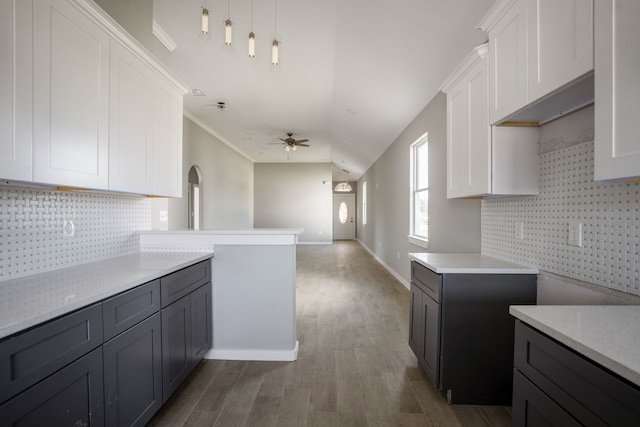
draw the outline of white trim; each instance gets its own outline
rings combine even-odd
[[[384,268],[396,278],[405,288],[410,289],[410,283],[404,279],[401,275],[394,270],[381,259],[369,248],[364,244],[361,240],[357,239],[361,246],[371,254],[377,262],[381,264]]]
[[[173,52],[177,48],[177,44],[175,42],[165,31],[154,18],[152,21],[152,33],[161,43],[168,51]]]
[[[164,80],[170,84],[183,95],[190,93],[190,88],[182,81],[170,70],[166,67],[141,44],[110,16],[93,1],[87,0],[68,0],[73,4],[85,15],[107,32],[109,36],[118,42],[135,56],[146,64]]]
[[[490,44],[486,43],[485,44],[475,47],[449,76],[438,89],[446,94],[454,87],[469,70],[483,58],[488,55],[489,45]]]
[[[187,118],[203,129],[205,131],[216,138],[241,155],[253,163],[257,162],[247,154],[240,150],[225,138],[207,125],[186,109],[183,109],[183,116]]]
[[[296,361],[299,353],[299,343],[297,340],[294,349],[290,350],[275,350],[253,349],[212,349],[207,352],[204,357],[205,359],[218,360],[235,360],[258,361]]]
[[[497,0],[491,8],[487,12],[481,20],[475,28],[485,32],[490,32],[499,20],[516,1],[517,0]]]
[[[428,240],[421,237],[412,235],[408,235],[408,242],[412,244],[421,247],[421,248],[428,249]]]

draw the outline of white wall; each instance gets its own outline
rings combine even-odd
[[[482,252],[499,258],[537,267],[541,270],[539,292],[539,300],[544,303],[575,301],[611,302],[612,291],[627,294],[640,295],[640,260],[638,248],[640,244],[640,183],[593,182],[593,143],[594,109],[590,107],[540,127],[540,194],[536,196],[484,200],[482,204]],[[568,246],[568,223],[573,220],[583,223],[583,246]],[[521,240],[515,236],[515,225],[520,222],[524,223],[525,238]],[[602,290],[600,299],[591,297],[594,290]]]
[[[446,96],[440,92],[409,125],[396,140],[358,181],[358,207],[362,207],[362,183],[367,180],[368,200],[367,224],[362,226],[362,211],[358,211],[357,235],[359,240],[390,268],[408,283],[410,279],[410,262],[407,256],[408,252],[480,252],[480,200],[450,200],[446,198]],[[429,152],[429,248],[425,250],[408,242],[410,214],[410,145],[425,133],[428,132]]]
[[[186,229],[188,225],[188,172],[192,165],[198,165],[203,175],[203,181],[200,188],[202,195],[203,212],[201,229],[244,229],[253,227],[253,163],[223,143],[192,121],[185,117],[183,125],[183,197],[179,199],[169,199],[169,229]]]
[[[332,169],[330,163],[255,163],[254,168],[254,227],[259,228],[304,228],[303,232],[299,237],[300,243],[330,243],[332,239],[332,187],[331,183]]]

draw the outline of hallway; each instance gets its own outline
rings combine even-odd
[[[154,418],[149,425],[166,426],[369,426],[511,426],[511,416],[503,407],[449,405],[424,375],[408,345],[409,291],[382,267],[357,241],[345,241],[323,246],[297,246],[297,323],[300,352],[297,362],[204,361]]]

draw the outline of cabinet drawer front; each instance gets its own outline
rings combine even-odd
[[[533,427],[538,426],[561,427],[577,427],[582,426],[574,418],[533,384],[516,369],[514,370],[513,391],[514,389],[512,412],[513,422],[513,426],[524,426]]]
[[[428,295],[437,302],[440,302],[440,291],[442,280],[442,276],[432,271],[420,264],[414,261],[412,264],[412,272],[411,277],[413,282],[423,290]]]
[[[8,338],[0,344],[0,402],[5,400],[15,395],[87,353],[102,344],[103,340],[102,317],[102,307],[100,303],[45,324],[22,334]]]
[[[104,425],[102,354],[101,348],[95,350],[76,361],[24,392],[0,406],[0,425],[5,426],[94,426],[99,427]]]
[[[176,301],[186,295],[190,293],[211,280],[211,260],[206,260],[192,266],[188,267],[166,276],[160,279],[161,287],[161,299],[163,308]]]
[[[106,300],[103,304],[104,341],[106,341],[123,332],[156,312],[160,309],[160,281],[156,280]]]
[[[640,389],[636,387],[591,361],[552,339],[521,322],[516,321],[514,361],[515,367],[581,423],[587,425],[635,425],[640,418]]]

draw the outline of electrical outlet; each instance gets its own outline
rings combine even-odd
[[[582,223],[575,221],[570,221],[569,224],[568,241],[568,245],[582,247]]]

